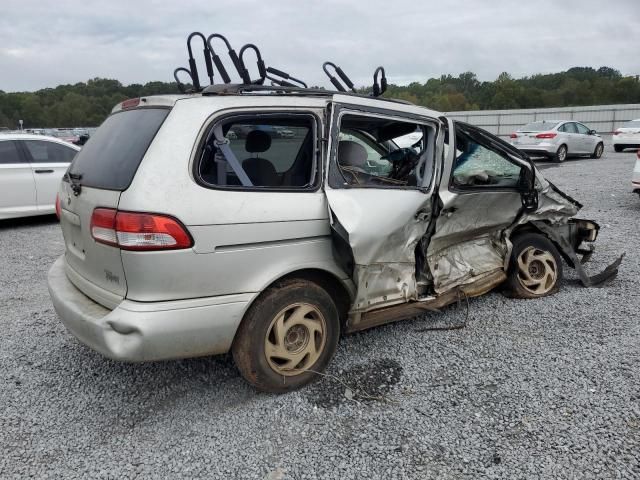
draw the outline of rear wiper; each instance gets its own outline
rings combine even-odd
[[[81,184],[78,182],[81,180],[83,175],[79,173],[73,173],[67,172],[65,176],[68,178],[71,188],[75,196],[78,196],[81,192]]]

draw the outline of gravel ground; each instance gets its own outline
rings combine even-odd
[[[638,257],[640,200],[628,187],[635,155],[607,153],[603,159],[569,161],[559,166],[543,164],[545,176],[586,205],[580,216],[596,220],[603,226],[589,271],[601,269],[623,250],[628,253],[617,279],[603,288],[581,288],[573,271],[568,269],[562,290],[553,297],[532,301],[507,299],[497,292],[470,301],[467,328],[446,331],[429,329],[435,323],[460,323],[465,317],[464,306],[343,338],[327,376],[306,390],[282,396],[257,394],[239,377],[229,357],[223,357],[134,365],[111,362],[78,343],[64,329],[50,305],[45,278],[48,267],[63,250],[62,237],[54,218],[0,223],[0,367],[0,478],[265,478],[269,479],[356,478],[638,478],[640,474],[640,305]]]

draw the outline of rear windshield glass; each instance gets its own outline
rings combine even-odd
[[[537,122],[533,122],[526,125],[519,130],[525,132],[542,131],[551,130],[556,126],[558,122],[553,122],[539,121]]]
[[[640,120],[635,120],[627,122],[623,126],[622,124],[622,128],[640,128]]]
[[[164,120],[169,113],[169,109],[148,108],[119,112],[108,117],[77,155],[70,168],[69,172],[80,176],[80,183],[85,186],[113,190],[125,190],[130,184],[145,153]]]

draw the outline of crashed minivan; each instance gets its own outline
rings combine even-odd
[[[563,259],[588,287],[615,275],[620,259],[599,275],[588,276],[582,264],[591,256],[599,227],[594,221],[573,218],[582,206],[543,178],[526,154],[480,128],[445,118],[438,112],[398,101],[314,89],[225,85],[205,88],[201,93],[131,99],[118,105],[75,159],[60,186],[57,206],[67,251],[51,267],[47,283],[55,309],[66,328],[83,343],[110,358],[126,361],[148,361],[230,353],[243,377],[260,390],[280,393],[304,386],[324,370],[334,354],[340,334],[358,331],[432,311],[465,298],[478,296],[499,287],[511,298],[539,298],[556,292],[563,275]]]

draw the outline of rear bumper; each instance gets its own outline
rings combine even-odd
[[[131,362],[193,357],[225,353],[230,349],[234,336],[246,309],[255,295],[251,293],[166,302],[136,302],[124,300],[113,310],[108,310],[86,296],[71,283],[65,274],[65,260],[63,255],[51,267],[48,277],[48,286],[53,305],[59,317],[69,332],[89,347],[112,359]]]
[[[623,145],[629,148],[640,147],[640,135],[626,136],[612,135],[612,144],[617,146]]]
[[[533,157],[538,156],[550,157],[556,154],[558,146],[551,144],[529,145],[521,145],[513,144],[515,147]]]

